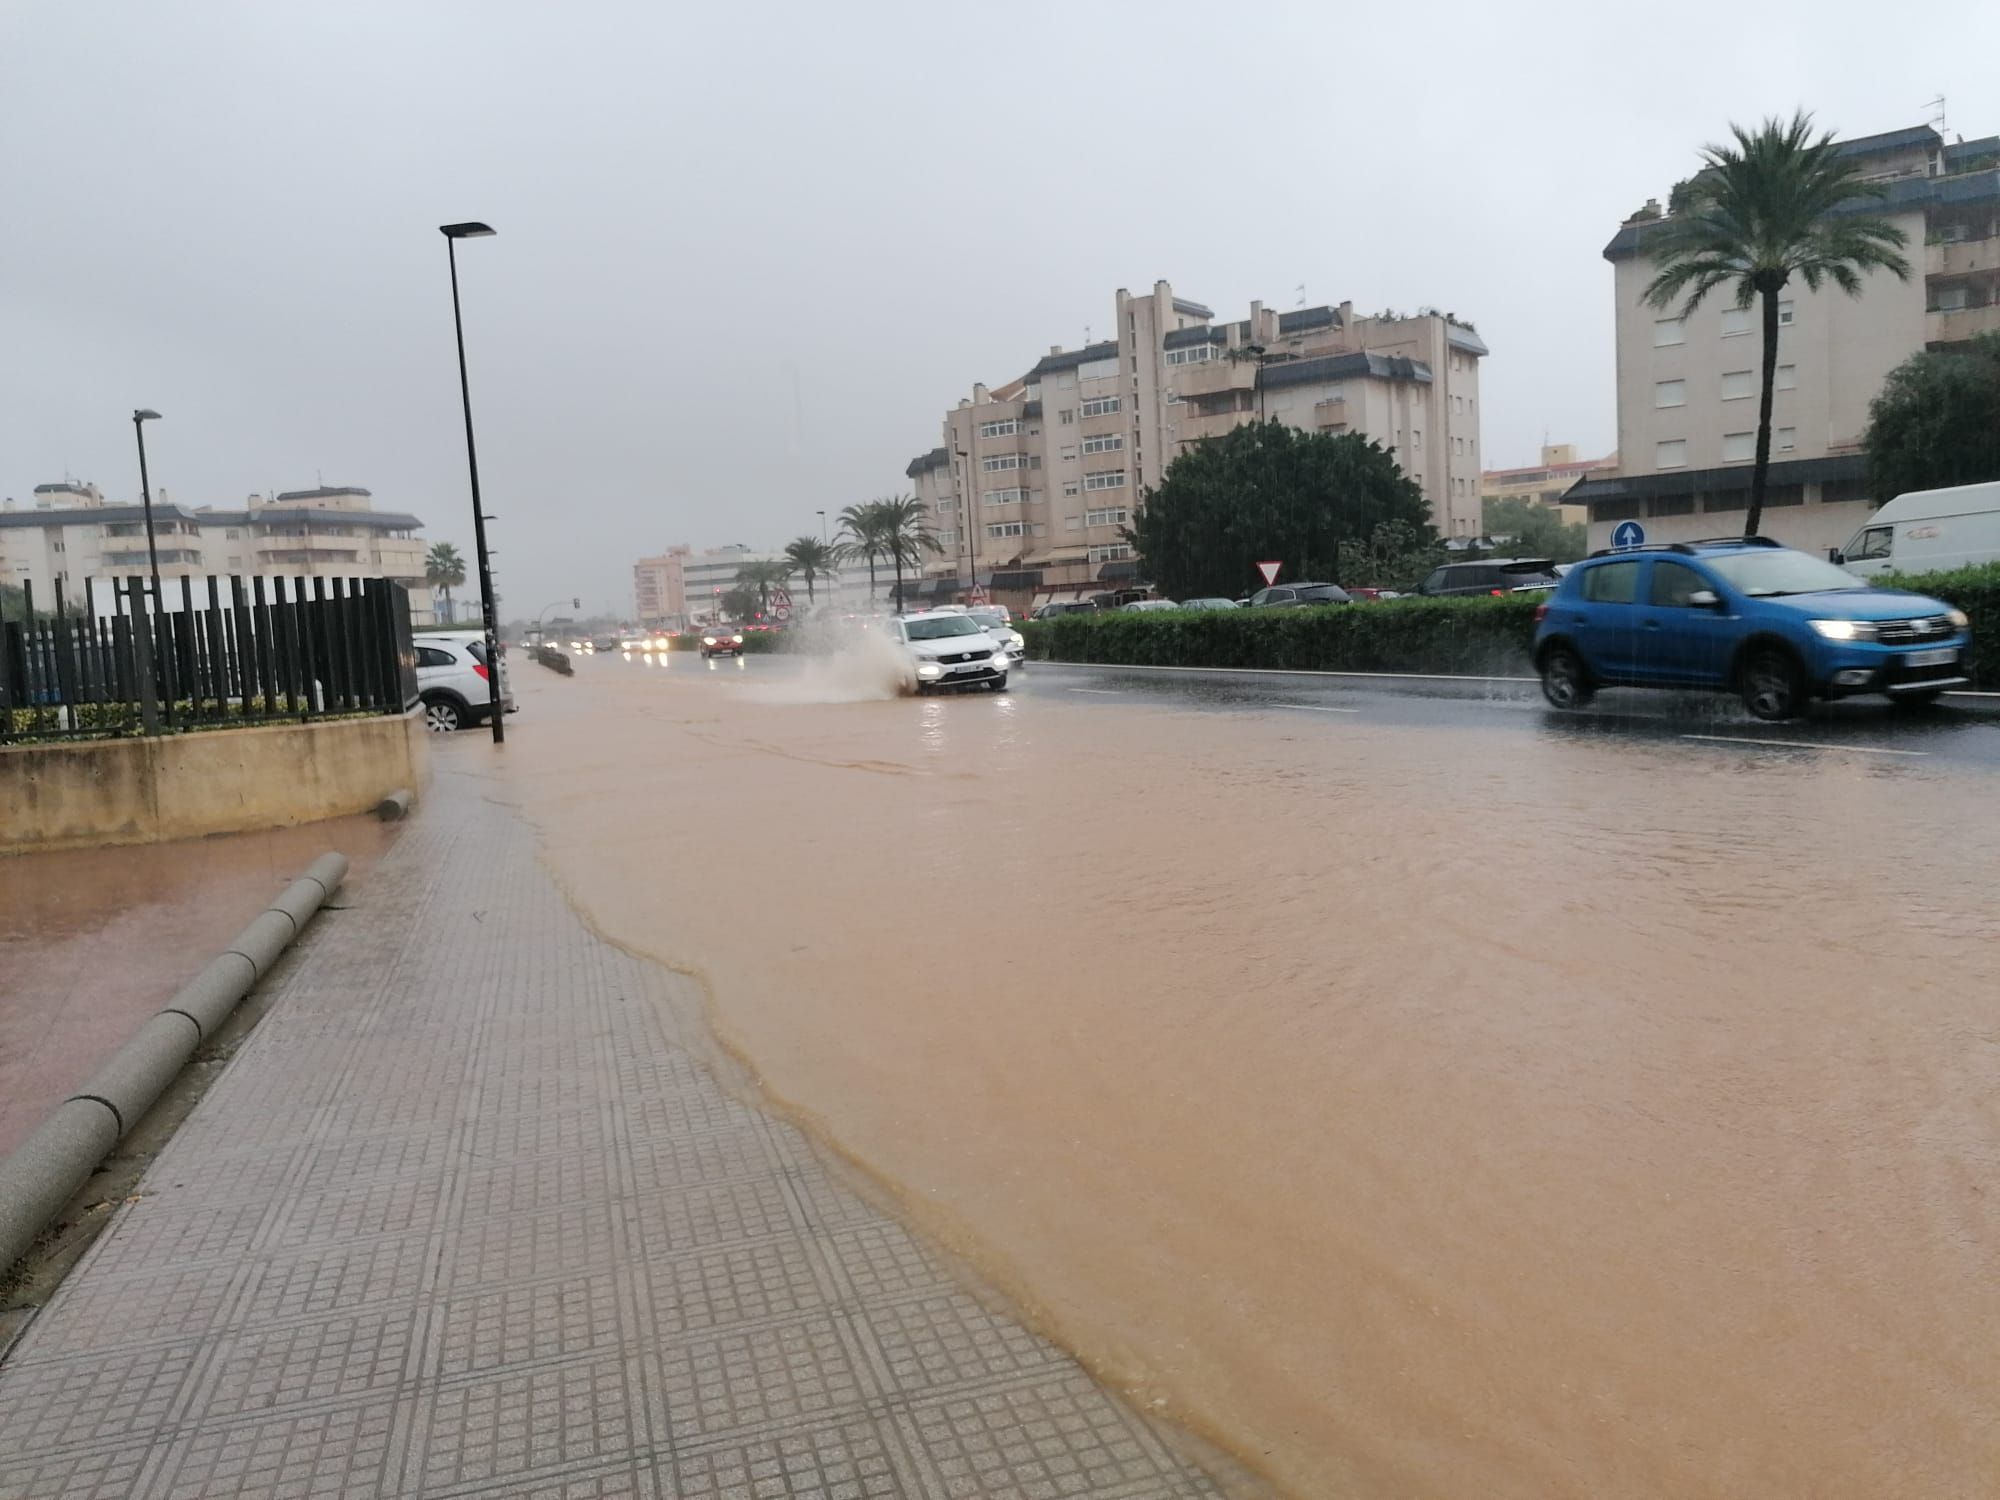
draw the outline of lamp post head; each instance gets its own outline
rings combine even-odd
[[[136,409],[133,414],[133,420],[137,423],[149,420],[156,420],[161,419],[161,414],[150,409]]]
[[[497,232],[490,226],[482,222],[471,221],[440,226],[440,232],[450,239],[457,239],[493,236]]]

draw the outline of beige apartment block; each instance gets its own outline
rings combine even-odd
[[[2000,324],[2000,137],[1949,143],[1929,125],[1841,142],[1885,197],[1856,207],[1886,218],[1904,231],[1913,275],[1906,283],[1883,271],[1867,274],[1858,298],[1826,283],[1817,294],[1796,281],[1781,300],[1765,534],[1812,551],[1845,543],[1873,506],[1893,497],[1870,493],[1862,445],[1870,404],[1890,370],[1916,351],[1949,347]],[[1645,305],[1642,291],[1658,269],[1646,246],[1667,220],[1654,200],[1625,223],[1603,252],[1613,266],[1620,471],[1582,480],[1565,499],[1588,507],[1591,545],[1602,547],[1620,522],[1637,521],[1650,542],[1733,534],[1740,530],[1754,461],[1762,361],[1758,311],[1737,309],[1728,293],[1714,294],[1687,320]]]
[[[1618,473],[1617,456],[1584,461],[1575,444],[1544,444],[1540,451],[1540,464],[1517,468],[1486,470],[1481,477],[1481,500],[1524,500],[1557,509],[1564,524],[1587,524],[1589,517],[1586,505],[1566,503],[1565,496],[1574,485],[1588,477]]]
[[[994,388],[981,383],[943,418],[941,444],[910,462],[905,472],[946,549],[946,560],[928,571],[920,603],[960,598],[977,582],[1009,601],[1134,582],[1137,567],[1124,533],[1141,498],[1179,454],[1202,440],[1256,420],[1278,420],[1307,431],[1364,433],[1384,445],[1425,493],[1436,525],[1449,535],[1474,535],[1479,529],[1479,363],[1488,350],[1470,325],[1438,312],[1357,316],[1351,303],[1279,312],[1254,302],[1245,320],[1219,324],[1210,308],[1177,296],[1163,280],[1147,294],[1116,293],[1114,336],[1071,351],[1055,345],[1022,376]]]
[[[760,551],[741,543],[697,552],[688,544],[677,544],[658,556],[639,559],[634,566],[635,617],[643,628],[680,629],[718,619],[722,612],[722,599],[735,587],[738,575],[745,563],[787,561],[781,551]],[[785,587],[793,609],[804,609],[809,603],[849,610],[869,609],[870,589],[867,565],[849,562],[829,573],[817,574],[811,589],[796,570]],[[874,597],[877,605],[886,603],[893,588],[892,570],[878,561]]]
[[[362,487],[321,487],[272,496],[251,495],[242,508],[188,507],[173,501],[163,488],[153,497],[154,539],[162,581],[230,576],[388,578],[408,589],[413,624],[432,624],[436,617],[425,573],[426,545],[419,532],[423,524],[415,515],[374,510],[371,493]],[[32,584],[40,602],[51,599],[58,579],[71,599],[81,597],[83,580],[105,581],[147,573],[149,560],[144,510],[139,503],[108,502],[95,485],[67,481],[36,486],[32,507],[0,501],[0,581]]]

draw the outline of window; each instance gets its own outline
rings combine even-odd
[[[1115,377],[1118,373],[1117,359],[1114,355],[1079,365],[1077,372],[1078,378],[1086,380]]]
[[[1655,319],[1653,334],[1653,346],[1657,348],[1683,345],[1685,341],[1684,322],[1678,318]]]
[[[1685,467],[1687,460],[1687,441],[1682,439],[1660,441],[1656,445],[1656,468],[1663,469]]]
[[[945,528],[938,530],[935,534],[940,545],[948,547],[953,546],[958,538],[956,529]]]
[[[1025,503],[1028,493],[1023,487],[983,491],[983,504],[991,506]]]
[[[1119,434],[1109,434],[1086,438],[1082,444],[1082,451],[1085,455],[1120,450],[1123,446],[1123,436]]]
[[[1721,330],[1723,338],[1746,335],[1753,331],[1754,309],[1729,307],[1722,310],[1721,319]]]
[[[1678,407],[1685,405],[1685,379],[1674,379],[1655,382],[1655,409]]]
[[[1647,502],[1646,514],[1652,517],[1665,517],[1691,515],[1695,512],[1695,496],[1691,494],[1654,497]]]
[[[1081,403],[1081,415],[1086,418],[1114,414],[1120,411],[1122,398],[1116,396],[1089,399]]]
[[[1065,529],[1071,531],[1079,530],[1082,526],[1081,518],[1073,515],[1066,518],[1064,524]]]
[[[421,645],[416,647],[417,666],[422,667],[449,667],[455,665],[455,660],[450,653],[436,648]]]
[[[1464,451],[1464,441],[1462,437],[1454,437],[1454,453],[1458,455],[1462,456]]]
[[[1724,434],[1721,457],[1724,462],[1736,462],[1753,460],[1755,456],[1756,435],[1753,431]]]
[[[1166,362],[1170,365],[1177,365],[1212,361],[1217,357],[1215,345],[1210,344],[1203,344],[1190,347],[1173,349],[1166,351]]]
[[[1019,469],[1027,466],[1025,454],[1010,453],[990,456],[982,460],[982,469],[987,472],[998,472]]]
[[[1088,548],[1087,560],[1091,563],[1099,563],[1127,559],[1133,556],[1133,549],[1129,544],[1119,543],[1092,546]]]
[[[1941,289],[1938,293],[1936,310],[1942,312],[1955,312],[1964,310],[1967,304],[1967,287],[1960,285]]]
[[[1781,327],[1791,325],[1794,321],[1794,303],[1789,300],[1781,300],[1778,305],[1778,322]]]
[[[1423,440],[1422,430],[1413,428],[1411,432],[1411,444],[1413,449],[1421,448]]]
[[[1792,390],[1796,388],[1796,366],[1791,364],[1781,364],[1776,368],[1775,385],[1775,390]]]
[[[1074,408],[1065,408],[1059,410],[1059,420],[1062,425],[1072,425],[1075,420],[1076,412]]]
[[[1453,409],[1454,413],[1462,412],[1462,397],[1455,394],[1452,398]]]
[[[1755,372],[1748,370],[1723,372],[1720,383],[1720,395],[1723,400],[1745,399],[1757,394],[1757,384]]]
[[[1086,491],[1099,490],[1124,487],[1126,483],[1126,474],[1124,470],[1087,473],[1084,477],[1083,486]]]
[[[979,428],[979,437],[984,438],[993,438],[1015,434],[1020,431],[1020,423],[1016,420],[1009,419],[982,423]]]
[[[1864,529],[1846,551],[1845,555],[1848,561],[1886,558],[1892,555],[1893,526],[1878,526]]]
[[[1774,434],[1774,448],[1778,451],[1793,451],[1796,447],[1796,428],[1789,426],[1775,427]]]
[[[1079,491],[1079,484],[1075,481],[1066,481],[1063,485],[1062,492],[1064,496],[1072,497],[1078,495]]]
[[[1017,521],[1012,522],[990,523],[985,526],[986,534],[991,538],[1022,537],[1026,532],[1025,523]]]
[[[225,540],[235,540],[239,539],[239,531],[236,529],[226,529],[225,536]]]
[[[940,499],[936,502],[936,510],[940,513],[946,513],[955,512],[958,507],[958,501],[954,498]]]
[[[1635,560],[1600,564],[1588,570],[1584,579],[1583,595],[1589,602],[1630,604],[1635,602],[1640,563]]]
[[[1714,592],[1703,577],[1691,567],[1675,562],[1660,560],[1654,562],[1649,591],[1649,601],[1652,605],[1676,608],[1692,607],[1689,602],[1694,593],[1704,590]]]
[[[1130,514],[1126,508],[1112,507],[1091,509],[1085,513],[1085,524],[1089,526],[1112,525],[1122,525],[1127,523]]]

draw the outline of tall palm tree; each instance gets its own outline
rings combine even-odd
[[[810,604],[816,603],[815,579],[819,576],[833,574],[838,560],[836,550],[829,542],[807,535],[802,535],[787,545],[785,555],[806,580]]]
[[[1760,306],[1762,326],[1761,400],[1746,535],[1758,534],[1766,491],[1779,334],[1779,295],[1795,275],[1814,293],[1828,280],[1852,297],[1863,292],[1862,272],[1881,269],[1907,281],[1912,269],[1897,251],[1907,240],[1903,232],[1882,218],[1855,212],[1853,205],[1885,195],[1881,186],[1859,180],[1855,160],[1841,156],[1830,131],[1814,139],[1812,115],[1800,109],[1788,123],[1770,117],[1754,132],[1732,123],[1735,145],[1708,145],[1702,151],[1704,167],[1686,186],[1680,209],[1640,242],[1659,268],[1643,294],[1649,306],[1663,311],[1679,300],[1684,319],[1717,287],[1730,286],[1738,310]]]
[[[885,550],[894,564],[897,602],[901,605],[903,572],[906,563],[920,572],[925,554],[941,555],[943,548],[928,525],[928,511],[923,502],[910,495],[898,495],[874,501],[885,545]]]
[[[782,559],[746,561],[739,567],[735,581],[739,587],[755,590],[760,613],[768,612],[770,590],[774,587],[782,587],[790,578],[792,571],[791,563]]]
[[[445,620],[448,624],[454,619],[451,590],[464,584],[467,576],[464,559],[453,544],[440,542],[432,545],[427,554],[425,578],[428,585],[443,594]]]
[[[847,505],[839,514],[840,532],[837,547],[840,560],[865,559],[869,570],[869,592],[871,605],[875,600],[877,562],[887,555],[887,538],[879,508],[880,502],[871,501]]]

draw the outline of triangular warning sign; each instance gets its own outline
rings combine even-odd
[[[1255,564],[1258,570],[1262,576],[1267,587],[1273,584],[1281,567],[1281,561],[1266,561]]]

